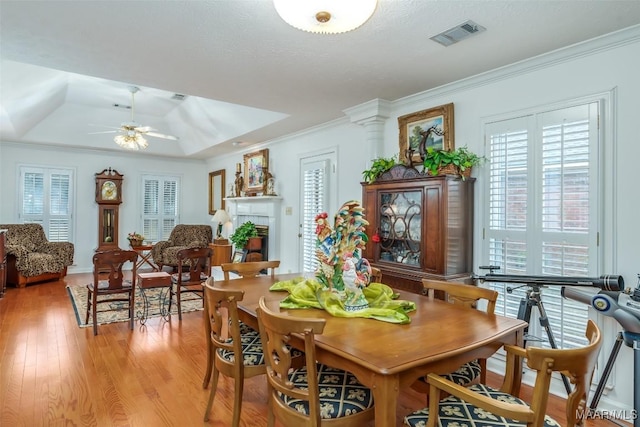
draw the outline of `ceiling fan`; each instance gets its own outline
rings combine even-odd
[[[142,126],[134,121],[135,103],[135,93],[139,91],[139,87],[132,86],[128,89],[131,93],[131,121],[121,123],[120,127],[114,130],[89,133],[91,134],[120,133],[114,137],[114,142],[124,148],[132,150],[137,150],[147,148],[148,143],[144,137],[144,135],[159,138],[173,140],[178,140],[179,138],[175,136],[157,132],[154,128],[147,126]]]

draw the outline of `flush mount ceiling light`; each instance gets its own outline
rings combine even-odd
[[[333,34],[343,33],[356,29],[366,22],[372,15],[376,8],[377,0],[274,0],[274,5],[281,18],[290,25],[301,30],[314,33]]]

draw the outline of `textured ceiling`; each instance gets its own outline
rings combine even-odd
[[[88,135],[107,128],[90,125],[117,126],[130,119],[131,111],[111,106],[115,103],[130,105],[129,85],[139,86],[141,90],[136,96],[135,121],[181,138],[178,142],[149,137],[148,153],[197,158],[204,158],[240,149],[344,116],[343,110],[376,98],[393,100],[640,23],[640,1],[534,1],[379,0],[374,16],[358,30],[339,35],[317,35],[296,30],[281,20],[269,0],[148,1],[0,1],[0,140],[118,150],[109,134]],[[446,48],[428,39],[433,35],[470,19],[485,27],[487,31]],[[184,101],[171,100],[173,93],[188,95]]]

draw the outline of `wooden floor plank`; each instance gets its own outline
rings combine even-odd
[[[136,321],[134,331],[129,330],[126,322],[99,326],[99,336],[93,336],[92,328],[79,328],[65,286],[69,284],[84,284],[92,279],[88,274],[68,275],[64,280],[30,285],[25,289],[8,288],[4,298],[0,299],[0,426],[122,426],[169,426],[202,425],[226,427],[232,423],[234,380],[221,376],[210,421],[203,424],[203,416],[210,390],[201,388],[206,358],[204,326],[201,312],[184,313],[182,323],[174,315],[169,323],[158,317],[150,318],[142,328]],[[266,426],[266,384],[263,377],[254,377],[245,381],[241,426]],[[401,425],[403,415],[424,405],[424,396],[408,389],[400,396],[397,423]],[[551,396],[548,413],[564,425],[564,399]],[[602,420],[588,420],[585,427],[612,427],[612,423]],[[489,374],[490,383],[498,384],[500,376]],[[523,387],[525,397],[531,388]]]

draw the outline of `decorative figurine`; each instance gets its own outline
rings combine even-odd
[[[235,197],[241,197],[241,193],[244,186],[244,179],[241,171],[237,170],[235,176],[236,174],[235,185]]]
[[[361,289],[370,282],[371,269],[367,260],[362,257],[362,253],[367,241],[367,236],[364,229],[368,224],[363,215],[363,209],[357,201],[349,201],[342,206],[334,218],[334,227],[330,226],[326,212],[318,214],[315,219],[317,240],[316,245],[316,256],[320,264],[316,272],[316,278],[323,286],[340,295],[347,311],[357,311],[368,308],[368,304]]]

